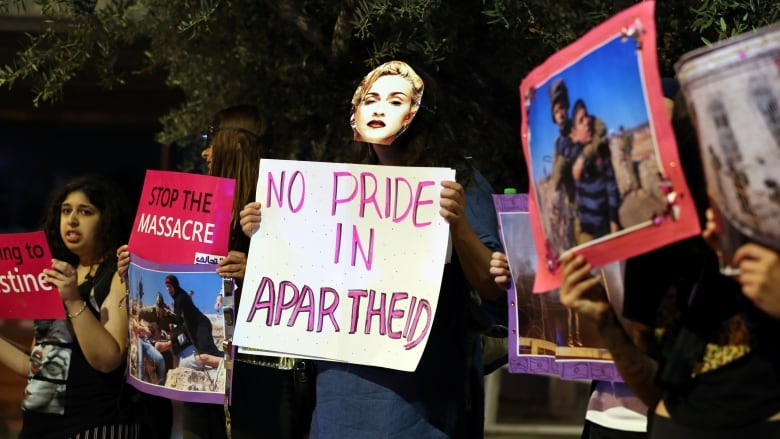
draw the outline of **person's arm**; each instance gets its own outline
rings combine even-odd
[[[76,278],[76,270],[69,264],[63,261],[53,260],[52,269],[45,269],[46,281],[57,286],[66,308],[67,314],[79,344],[88,363],[95,369],[102,372],[109,372],[114,370],[122,364],[125,359],[128,339],[128,314],[126,304],[126,288],[118,273],[114,273],[109,293],[102,304],[99,319],[94,316],[87,308],[87,304],[79,295]]]
[[[27,353],[16,344],[4,337],[0,337],[0,363],[1,363],[15,373],[21,376],[27,376],[30,371],[30,361],[29,354]]]
[[[154,346],[157,351],[161,352],[165,352],[171,350],[173,342],[171,340],[168,340],[164,341],[158,341],[154,343]]]
[[[126,289],[119,275],[115,274],[108,294],[101,307],[99,320],[95,318],[92,313],[86,311],[70,320],[80,346],[89,364],[98,371],[109,372],[122,365],[126,357],[128,339],[127,341],[128,317]],[[69,312],[72,316],[74,311],[72,306],[68,306]]]
[[[583,175],[586,161],[584,154],[580,154],[575,157],[571,170],[573,181],[580,181]]]
[[[223,357],[221,357],[209,354],[198,354],[194,357],[198,363],[202,365],[207,366],[214,368],[217,368],[223,360]]]
[[[174,299],[173,305],[174,307],[173,311],[167,308],[163,311],[169,319],[174,325],[181,325],[184,323],[183,312],[183,305],[182,300],[178,300],[180,296]]]
[[[657,362],[640,349],[623,327],[608,300],[607,295],[598,278],[591,274],[591,267],[582,256],[567,254],[562,260],[562,284],[559,292],[560,300],[563,305],[592,320],[596,323],[599,333],[611,355],[614,363],[622,378],[635,394],[649,407],[655,407],[661,399],[661,389],[655,385],[654,380],[658,366]]]
[[[504,291],[495,283],[490,271],[490,265],[492,250],[483,243],[466,220],[466,198],[463,186],[453,181],[441,181],[442,188],[440,206],[440,215],[449,223],[453,243],[466,278],[472,287],[485,299],[492,300],[498,299]]]
[[[705,225],[702,231],[702,237],[705,241],[714,251],[720,255],[720,236],[718,232],[718,227],[714,212],[710,207],[705,210]]]
[[[737,280],[742,286],[742,292],[747,297],[760,309],[775,319],[780,319],[780,254],[773,250],[754,243],[747,243],[738,248],[733,257],[733,264],[740,269]]]
[[[605,342],[620,375],[624,381],[646,406],[653,408],[661,401],[662,391],[654,382],[658,367],[658,363],[640,348],[639,339],[647,341],[647,336],[652,336],[652,332],[638,331],[629,336],[618,320],[614,312],[610,312],[598,325],[599,333]]]
[[[133,333],[140,337],[147,338],[152,336],[151,332],[149,328],[141,324],[135,319],[131,319],[130,322],[131,329]]]

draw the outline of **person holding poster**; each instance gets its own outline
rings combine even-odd
[[[89,175],[68,180],[54,195],[46,211],[44,230],[53,256],[51,268],[44,270],[45,280],[58,288],[68,320],[36,320],[33,347],[29,355],[4,339],[0,339],[0,362],[18,374],[29,377],[23,403],[23,423],[20,438],[60,438],[64,437],[127,438],[140,438],[140,425],[132,421],[124,381],[127,347],[128,314],[126,307],[126,290],[117,274],[114,253],[118,245],[127,240],[132,216],[122,192],[104,177]]]
[[[586,439],[641,439],[646,437],[647,408],[624,382],[593,380],[581,438]],[[490,264],[490,271],[497,285],[504,289],[508,289],[513,281],[507,255],[501,252],[493,252]],[[612,307],[617,313],[622,307],[622,298],[606,297]],[[629,326],[630,322],[620,322],[625,326]]]
[[[301,439],[308,428],[311,407],[304,402],[296,406],[294,372],[295,360],[290,358],[269,357],[246,354],[236,354],[231,377],[225,391],[231,393],[229,410],[215,404],[188,402],[183,403],[182,426],[184,439],[213,439],[226,438],[228,425],[233,438],[273,437],[283,439]],[[245,271],[249,240],[240,229],[239,214],[241,207],[254,197],[259,162],[266,152],[260,140],[266,129],[264,120],[257,107],[250,105],[235,105],[221,110],[215,113],[204,137],[205,142],[202,154],[209,175],[236,179],[232,218],[233,228],[230,236],[228,256],[219,261],[216,271],[223,277],[234,280],[233,307],[225,306],[227,294],[223,291],[217,296],[216,307],[222,307],[226,317],[237,310]],[[125,274],[130,262],[128,249],[124,245],[118,251],[120,272]],[[202,354],[195,358],[203,362],[214,360],[214,356]],[[224,353],[231,354],[230,346]],[[227,423],[226,414],[231,417]]]
[[[276,357],[256,355],[248,353],[237,353],[233,363],[232,392],[231,404],[229,409],[231,434],[234,439],[262,437],[270,437],[282,439],[302,439],[307,431],[313,402],[303,395],[308,392],[296,378],[296,367],[300,370],[308,370],[307,363],[287,357]],[[232,216],[233,226],[231,233],[228,257],[222,260],[217,272],[223,276],[234,279],[236,288],[233,293],[234,301],[231,312],[237,312],[239,304],[249,246],[249,241],[240,228],[240,211],[247,202],[254,200],[260,160],[266,152],[260,139],[265,130],[265,123],[256,106],[238,105],[217,112],[209,129],[209,138],[202,155],[207,162],[209,175],[236,179],[236,187]],[[218,304],[222,306],[225,293],[218,295]]]
[[[647,423],[647,408],[624,382],[593,381],[582,433],[582,439],[616,438],[633,439],[646,437]],[[679,90],[679,85],[674,78],[662,78],[663,99],[670,119],[673,113],[675,98]],[[636,324],[624,318],[618,319],[627,332],[632,333]],[[623,307],[622,298],[620,302],[610,300],[612,308],[617,315],[621,314]]]
[[[774,338],[780,330],[780,320],[765,313],[742,293],[743,287],[736,280],[721,273],[718,254],[709,244],[712,240],[693,237],[629,259],[626,266],[624,316],[642,325],[647,329],[628,335],[619,324],[617,314],[605,304],[604,295],[590,274],[591,267],[582,256],[570,255],[563,260],[563,280],[560,300],[597,321],[622,377],[653,412],[648,430],[650,438],[780,437],[780,348]],[[706,238],[712,235],[712,223],[704,223],[707,197],[694,130],[685,112],[685,105],[678,103],[675,107],[675,130],[680,148],[680,161],[692,192]],[[753,281],[765,282],[765,274],[752,278],[754,272],[741,280],[749,286]]]
[[[494,284],[488,269],[491,251],[501,249],[489,184],[458,151],[458,142],[446,114],[449,109],[432,79],[420,75],[404,61],[390,61],[377,67],[362,79],[353,97],[350,123],[356,139],[352,163],[403,166],[455,166],[459,181],[442,181],[440,214],[448,221],[454,250],[450,262],[445,265],[437,308],[427,344],[415,372],[407,372],[363,365],[322,361],[317,361],[316,402],[311,427],[311,438],[378,437],[483,438],[483,379],[481,353],[477,335],[470,325],[471,288],[487,300],[497,300],[503,292]],[[241,213],[241,223],[246,234],[251,235],[260,227],[261,203],[255,202],[247,205]]]

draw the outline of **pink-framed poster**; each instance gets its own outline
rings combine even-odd
[[[700,233],[698,217],[680,165],[675,138],[663,98],[657,62],[654,2],[646,1],[625,10],[593,29],[574,43],[553,55],[523,79],[519,88],[522,114],[521,139],[530,178],[529,207],[538,258],[534,292],[550,291],[560,286],[559,260],[567,252],[582,254],[594,268],[617,262]]]

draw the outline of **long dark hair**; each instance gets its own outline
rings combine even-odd
[[[399,148],[403,155],[403,164],[407,166],[442,167],[450,167],[456,169],[456,178],[464,187],[472,180],[472,172],[455,134],[451,118],[452,107],[436,80],[424,70],[416,66],[412,66],[413,70],[424,80],[424,90],[421,103],[413,121],[409,125],[408,129],[394,140],[393,146]],[[352,155],[350,159],[353,163],[376,164],[378,159],[371,144],[363,142],[353,142]]]
[[[266,152],[260,140],[266,130],[266,122],[255,105],[236,105],[219,111],[214,115],[213,120],[209,128],[209,136],[212,147],[212,165],[210,174],[214,176],[236,179],[236,184],[232,220],[234,225],[238,223],[240,211],[249,199],[253,199],[256,188],[259,170],[259,162]]]
[[[99,227],[97,235],[97,259],[102,260],[114,256],[117,248],[128,241],[133,218],[126,195],[117,184],[105,176],[94,174],[88,174],[75,177],[64,183],[59,190],[54,193],[45,212],[43,228],[53,257],[75,265],[79,262],[79,258],[67,248],[62,238],[60,230],[62,203],[71,193],[82,192],[101,214]]]

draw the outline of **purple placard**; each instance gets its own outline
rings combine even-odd
[[[556,290],[540,294],[532,292],[536,267],[536,256],[531,222],[528,212],[528,194],[503,195],[494,195],[501,237],[507,256],[513,281],[508,291],[509,327],[508,356],[510,373],[553,375],[568,380],[587,380],[622,381],[607,351],[599,339],[594,325],[591,321],[573,314],[560,304]],[[603,268],[599,272],[608,288],[611,297],[617,294],[622,295],[622,274],[616,265]]]

